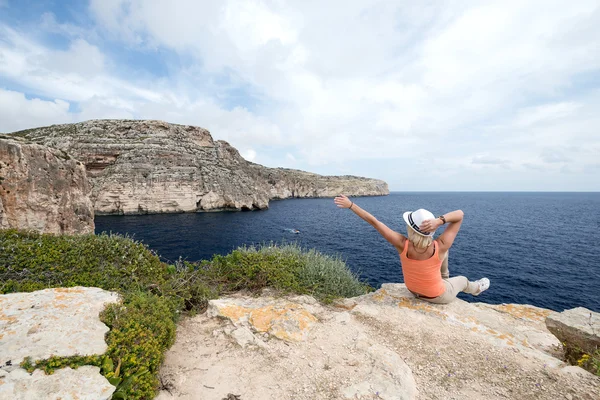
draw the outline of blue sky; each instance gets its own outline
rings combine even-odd
[[[352,174],[386,179],[392,190],[408,191],[485,190],[600,191],[600,4],[597,0],[557,1],[416,2],[412,1],[282,1],[112,0],[62,1],[0,0],[0,133],[40,126],[100,118],[159,119],[174,123],[193,124],[209,129],[215,138],[230,141],[247,159],[266,165],[301,169],[324,174]]]

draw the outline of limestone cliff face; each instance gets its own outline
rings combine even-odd
[[[249,162],[242,158],[237,150],[224,141],[215,141],[207,130],[198,127],[172,124],[159,121],[107,120],[95,120],[74,124],[57,125],[18,132],[14,134],[64,151],[84,163],[93,187],[91,197],[97,214],[130,214],[219,210],[247,210],[268,208],[269,199],[281,199],[293,197],[330,197],[342,193],[349,195],[388,195],[389,191],[386,183],[380,180],[348,176],[329,177],[290,169],[270,168]]]
[[[87,178],[84,165],[62,151],[37,144],[28,143],[21,139],[0,135],[0,229],[14,228],[35,230],[45,233],[89,233],[94,231],[94,211],[89,195],[91,187]]]

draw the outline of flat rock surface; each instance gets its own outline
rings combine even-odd
[[[250,327],[257,332],[269,334],[286,341],[301,341],[306,339],[311,328],[317,319],[306,307],[294,302],[267,297],[258,298],[233,298],[213,300],[209,301],[207,313],[210,317],[220,317],[228,319],[236,326],[242,325]],[[309,303],[308,308],[314,307]]]
[[[57,370],[51,375],[46,375],[42,370],[37,370],[30,374],[20,368],[16,369],[11,372],[0,370],[0,400],[96,400],[107,400],[111,398],[115,388],[101,375],[99,367],[89,366],[83,366],[76,369],[66,368]]]
[[[175,345],[167,352],[160,374],[164,389],[157,399],[221,399],[237,394],[241,400],[324,399],[543,399],[600,399],[600,378],[584,371],[571,373],[564,370],[565,365],[553,356],[559,343],[544,326],[544,319],[551,311],[528,306],[469,303],[459,300],[448,305],[436,305],[415,299],[402,284],[387,284],[374,293],[341,302],[338,306],[322,306],[305,296],[286,299],[292,303],[300,305],[317,319],[304,341],[284,341],[236,320],[211,317],[207,313],[181,321]],[[235,337],[241,327],[246,328],[241,345]],[[238,295],[236,301],[240,304],[250,298]]]
[[[28,293],[19,293],[0,295],[0,369],[8,364],[19,365],[24,358],[28,356],[35,360],[48,358],[53,355],[62,356],[103,354],[107,348],[104,337],[109,328],[99,320],[99,314],[107,304],[119,301],[117,294],[97,288],[74,287],[49,289]]]

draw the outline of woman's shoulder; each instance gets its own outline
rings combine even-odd
[[[405,249],[409,242],[408,238],[403,235],[401,235],[401,239],[400,244],[395,248],[397,249],[399,253],[403,253],[404,249]]]

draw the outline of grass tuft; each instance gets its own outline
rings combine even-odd
[[[220,292],[231,292],[244,289],[249,291],[256,292],[264,288],[269,287],[288,293],[308,294],[326,303],[336,298],[343,297],[354,297],[368,292],[370,288],[367,284],[360,281],[358,275],[349,270],[344,261],[338,256],[331,256],[323,254],[313,249],[307,250],[296,244],[279,244],[271,243],[258,246],[243,246],[225,256],[215,255],[211,261],[206,261],[190,265],[203,276],[205,282],[209,282],[209,286],[218,287]]]

